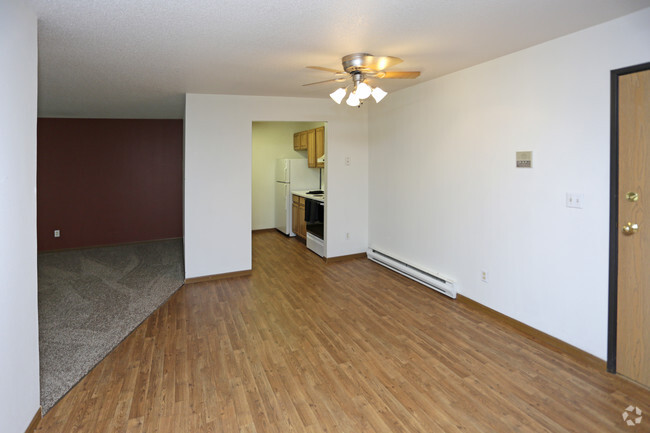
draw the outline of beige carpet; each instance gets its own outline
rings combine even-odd
[[[182,285],[184,276],[181,238],[129,245],[47,253],[38,255],[38,284],[41,403],[45,413],[119,343]]]

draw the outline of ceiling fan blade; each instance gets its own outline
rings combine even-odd
[[[398,79],[412,79],[416,78],[420,76],[420,71],[384,71],[382,76],[381,73],[377,75],[377,78]]]
[[[345,74],[345,72],[343,71],[317,66],[305,66],[308,68],[324,71],[339,74]]]
[[[364,56],[363,60],[366,67],[373,70],[380,71],[384,70],[391,67],[403,62],[403,60],[399,58],[390,56]]]
[[[325,83],[332,82],[341,82],[345,81],[345,79],[337,78],[333,79],[331,79],[322,81],[305,84],[301,85],[303,86],[307,86]]]

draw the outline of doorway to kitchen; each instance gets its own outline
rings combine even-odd
[[[254,121],[252,125],[252,231],[272,230],[284,235],[289,240],[307,243],[307,222],[304,217],[306,212],[311,216],[305,205],[311,199],[318,200],[324,209],[326,186],[327,182],[325,164],[326,122]],[[325,252],[324,234],[320,236],[318,254],[323,256]],[[321,215],[324,223],[325,215],[324,210]],[[313,218],[312,223],[318,222]]]

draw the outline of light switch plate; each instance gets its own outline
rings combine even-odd
[[[566,207],[573,208],[577,208],[581,209],[583,208],[584,200],[584,194],[580,193],[568,193],[567,191],[566,196]]]

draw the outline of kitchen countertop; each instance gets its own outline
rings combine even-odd
[[[308,190],[304,191],[292,191],[291,194],[300,196],[302,197],[311,199],[325,203],[324,202],[324,194],[317,195],[315,194],[309,194],[307,193],[311,190]]]

